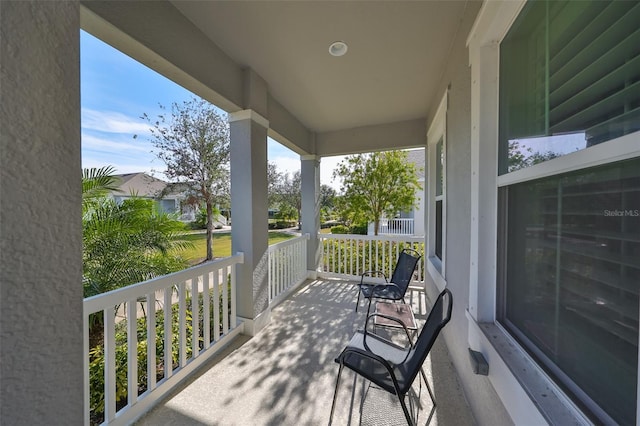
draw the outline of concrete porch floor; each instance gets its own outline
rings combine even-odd
[[[142,426],[183,425],[327,425],[338,369],[334,359],[348,342],[356,329],[362,327],[366,309],[354,312],[357,289],[353,282],[341,280],[310,280],[273,310],[271,324],[251,339],[243,336],[237,339],[198,371],[194,377],[174,392],[136,424]],[[346,368],[343,373],[333,425],[375,425],[406,424],[397,398],[371,386]],[[474,425],[473,417],[463,395],[457,374],[449,358],[443,338],[439,337],[424,366],[438,404],[429,425]],[[413,409],[419,406],[417,424],[426,424],[432,407],[426,388],[417,378],[413,386],[418,396],[411,397]],[[411,301],[418,323],[422,323],[431,303],[425,300],[423,291],[409,289],[406,302]]]

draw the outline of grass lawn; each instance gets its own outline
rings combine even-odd
[[[201,233],[197,234],[187,234],[179,238],[190,241],[194,244],[194,247],[181,252],[181,255],[188,260],[191,265],[197,264],[203,261],[206,256],[206,234]],[[216,258],[231,256],[231,233],[214,233],[212,246],[213,250],[213,256]],[[268,244],[270,245],[293,238],[295,237],[290,234],[279,232],[269,232],[269,237]]]

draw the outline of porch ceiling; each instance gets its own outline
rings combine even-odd
[[[302,154],[332,155],[373,150],[424,145],[429,108],[443,85],[442,79],[449,53],[465,13],[478,11],[480,2],[475,0],[455,1],[190,1],[177,0],[156,2],[137,1],[119,2],[83,0],[82,28],[230,112],[251,107],[269,119],[272,136]],[[345,41],[349,47],[345,57],[332,57],[328,51],[329,45],[336,40]]]
[[[255,1],[229,2],[173,1],[174,6],[181,12],[241,67],[250,67],[266,80],[270,93],[306,127],[313,132],[327,132],[369,125],[402,121],[426,117],[428,105],[440,80],[450,47],[466,5],[465,1],[321,2],[315,1],[293,2]],[[342,57],[332,57],[328,51],[329,45],[338,39],[348,43],[348,53]]]

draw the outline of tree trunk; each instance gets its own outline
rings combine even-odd
[[[208,261],[213,259],[212,241],[213,221],[213,209],[212,202],[208,200],[206,201],[207,219],[206,245],[207,251],[206,260]]]
[[[377,236],[378,236],[379,226],[379,221],[380,223],[379,217],[374,219],[374,235]]]

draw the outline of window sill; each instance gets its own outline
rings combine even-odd
[[[466,311],[469,327],[469,342],[471,349],[479,351],[483,354],[489,364],[489,379],[515,424],[546,424],[581,425],[592,424],[589,420],[555,384],[533,360],[513,339],[501,326],[495,323],[477,323],[470,313]]]
[[[447,283],[442,272],[442,264],[439,258],[432,256],[427,258],[426,265],[427,271],[433,281],[440,292],[446,288]]]

